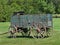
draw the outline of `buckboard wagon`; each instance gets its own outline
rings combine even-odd
[[[11,27],[13,27],[14,24],[18,28],[17,30],[18,30],[18,32],[21,32],[21,33],[23,36],[32,36],[32,37],[36,37],[37,36],[39,37],[40,36],[40,37],[49,36],[49,31],[50,31],[50,29],[52,29],[52,15],[51,14],[27,14],[25,15],[25,14],[22,15],[22,14],[15,14],[11,16]],[[40,32],[37,29],[38,28],[38,25],[40,27]],[[37,31],[36,30],[37,30]],[[40,33],[40,34],[39,34]]]

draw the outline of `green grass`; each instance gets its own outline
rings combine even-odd
[[[12,38],[8,38],[6,37],[10,34],[0,35],[0,45],[60,45],[60,28],[59,21],[60,23],[60,18],[56,18],[58,19],[54,18],[53,21],[53,28],[54,26],[53,30],[54,29],[53,33],[50,37],[42,39],[42,38],[37,39],[29,38],[14,38],[16,39]],[[9,31],[8,30],[8,28],[10,24],[11,23],[7,22],[2,23],[1,21],[0,26],[0,33],[3,32]]]
[[[53,29],[56,30],[60,30],[60,18],[54,18],[53,21]]]
[[[3,32],[8,31],[8,30],[10,23],[8,22],[0,22],[0,32]]]

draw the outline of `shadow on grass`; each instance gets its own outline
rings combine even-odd
[[[34,38],[31,36],[17,36],[14,38]],[[6,38],[13,38],[13,36],[9,36]]]
[[[15,38],[34,38],[31,36],[17,36]],[[48,38],[50,36],[44,36],[43,38]],[[36,35],[35,38],[42,38],[41,36],[37,37]],[[12,36],[8,36],[7,38],[13,38]]]

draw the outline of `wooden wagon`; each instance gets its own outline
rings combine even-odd
[[[30,33],[27,32],[31,31],[29,29],[33,27],[33,29],[32,33],[35,33],[32,35],[36,36],[37,32],[36,31],[36,26],[39,25],[40,25],[41,29],[40,35],[41,33],[42,35],[40,36],[43,36],[45,34],[49,35],[48,34],[47,32],[52,28],[52,15],[50,14],[23,14],[18,12],[18,13],[13,14],[11,17],[11,26],[15,25],[26,32],[24,33],[28,36],[30,36]],[[22,29],[22,28],[23,28],[24,29]],[[45,29],[46,29],[46,30],[45,31]],[[43,32],[44,32],[44,33],[43,34]],[[24,35],[24,34],[23,33],[23,35]]]

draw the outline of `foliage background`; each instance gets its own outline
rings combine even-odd
[[[10,21],[10,16],[14,13],[12,12],[22,11],[22,9],[25,13],[26,14],[43,14],[41,13],[48,14],[46,13],[55,14],[59,14],[60,12],[60,0],[0,0],[0,22]]]

